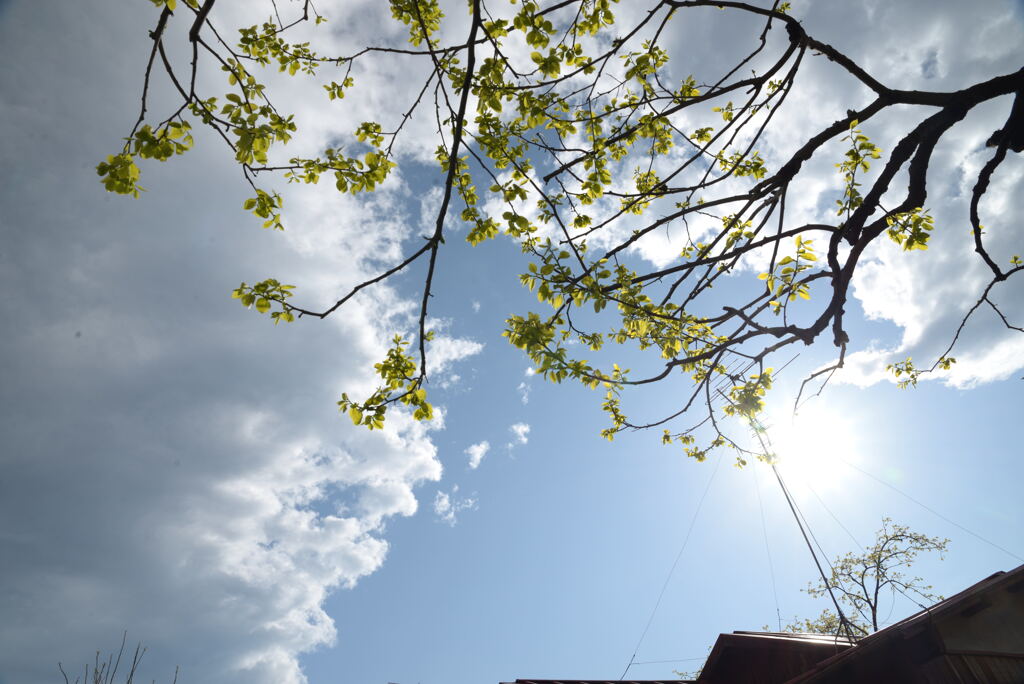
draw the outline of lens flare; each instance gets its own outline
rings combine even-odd
[[[816,488],[826,489],[838,487],[849,472],[843,461],[853,463],[857,461],[857,438],[849,420],[822,404],[812,404],[802,408],[796,416],[789,416],[773,423],[768,431],[778,464],[786,475],[800,478]]]

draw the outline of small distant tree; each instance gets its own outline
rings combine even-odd
[[[942,600],[942,596],[932,593],[932,587],[919,577],[908,577],[901,569],[910,567],[920,553],[938,551],[942,557],[950,540],[920,534],[885,517],[874,544],[859,553],[850,552],[833,560],[831,576],[827,583],[822,580],[808,585],[806,592],[816,598],[827,596],[830,589],[845,609],[842,617],[829,608],[814,618],[795,619],[784,627],[783,631],[798,633],[847,634],[854,637],[864,636],[879,629],[879,608],[885,597],[893,597],[898,592],[917,602],[933,603]]]

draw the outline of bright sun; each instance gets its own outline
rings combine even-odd
[[[794,418],[789,416],[773,422],[768,431],[780,467],[785,475],[801,478],[815,488],[831,488],[837,486],[846,474],[843,461],[856,462],[856,443],[855,434],[847,420],[820,404],[811,404],[802,408]]]

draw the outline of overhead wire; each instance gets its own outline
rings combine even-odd
[[[811,539],[825,559],[825,563],[834,571],[828,557],[784,481],[775,463],[769,463],[777,480],[836,609],[842,626],[850,637],[854,638],[852,627],[839,604],[814,550]],[[680,559],[687,545],[707,494],[723,457],[719,456],[692,518],[680,549],[675,558],[629,661],[618,681],[623,681],[630,668],[634,665],[695,661],[703,658],[695,658],[655,661],[635,661],[636,656],[649,630]],[[951,519],[891,484],[871,474],[837,455],[838,459],[851,468],[900,494],[927,511],[987,544],[1020,561],[1024,558],[980,535]],[[781,632],[781,618],[774,570],[767,533],[762,497],[755,471],[755,483],[762,520],[762,527],[779,627]],[[810,483],[805,483],[825,510],[860,549],[865,549],[856,538],[827,505]],[[770,440],[764,427],[754,421],[751,427],[766,454],[772,454]],[[929,610],[898,587],[893,586],[900,594],[923,609]],[[894,604],[889,608],[891,614]]]
[[[865,548],[831,510],[813,487],[809,481],[804,481],[808,488],[816,498],[824,509],[840,527],[863,552],[864,548]]]
[[[848,466],[859,471],[863,474],[896,491],[935,515],[1002,551],[1020,560],[1024,560],[1006,549],[980,536],[915,499],[896,487],[874,476],[842,458],[837,457]],[[839,519],[813,487],[810,482],[804,481],[808,488],[824,509],[862,551],[866,549]],[[898,585],[890,583],[891,588],[919,608],[927,611],[928,607],[918,600],[912,597]],[[889,611],[890,617],[895,606],[894,600]],[[806,520],[802,511],[800,511],[801,516]],[[821,545],[817,546],[821,551]]]
[[[845,615],[832,589],[831,583],[826,576],[816,555],[799,516],[796,509],[794,502],[785,485],[774,463],[772,469],[777,478],[781,488],[800,529],[802,535],[810,552],[828,593],[837,611],[841,626],[846,630],[847,634],[851,639],[855,638],[853,632],[852,626],[849,620]]]
[[[643,630],[635,646],[631,657],[618,681],[623,680],[631,667],[636,664],[636,655],[648,632],[677,566],[685,550],[704,502],[721,464],[722,456],[718,455],[715,465],[697,505],[680,548],[671,566]]]
[[[778,630],[782,632],[781,613],[778,598],[776,581],[774,571],[773,563],[768,539],[766,521],[763,504],[763,500],[760,491],[757,468],[755,465],[754,474],[755,488],[757,495],[761,519],[762,529],[769,569],[772,590],[777,616],[778,626]]]
[[[825,560],[826,565],[834,572],[834,567],[829,559],[829,555],[824,549],[817,538],[798,503],[796,502],[796,498],[790,493],[795,508],[815,545]],[[785,489],[789,494],[789,487],[784,485]]]
[[[805,528],[806,520],[801,521],[801,515],[797,513],[797,508],[774,462],[772,462],[771,467],[803,537],[821,577],[825,587],[836,609],[840,622],[841,627],[845,629],[850,639],[855,638],[852,625],[843,611],[821,566]],[[766,457],[771,458],[774,452],[770,445],[770,439],[764,426],[754,419],[750,419],[750,426]]]
[[[849,637],[854,638],[852,625],[844,614],[808,538],[808,533],[832,571],[835,571],[826,554],[801,510],[783,480],[775,463],[770,461],[771,466],[820,574],[824,585],[838,612],[841,626],[845,629]],[[900,494],[914,503],[947,522],[987,544],[1022,562],[1024,558],[958,523],[891,484],[871,474],[837,455],[838,459],[853,469]],[[774,455],[765,427],[755,420],[750,420],[750,426],[765,455],[770,457]],[[856,538],[831,510],[810,484],[806,483],[811,491],[825,510],[862,551],[864,548]],[[926,611],[930,610],[893,583],[892,588],[914,604]],[[770,552],[768,548],[763,508],[758,487],[759,506],[761,506],[762,524],[771,570]],[[776,597],[777,616],[779,611]],[[781,631],[781,617],[778,618]],[[890,615],[895,603],[890,608]]]
[[[635,665],[666,664],[668,663],[689,662],[702,660],[706,660],[706,656],[701,656],[697,657],[680,659],[661,660],[645,661],[639,661],[632,663]]]
[[[836,573],[835,568],[828,559],[828,556],[818,541],[811,528],[803,512],[793,498],[793,504],[807,528],[815,544],[821,552],[834,576]],[[809,482],[805,481],[805,483],[824,508],[835,521],[851,538],[857,546],[864,550],[864,548],[859,542],[838,518],[828,507],[817,493]],[[923,610],[927,611],[928,607],[912,597],[895,584],[890,583],[890,587],[911,602]],[[825,581],[824,584],[831,594],[830,582]],[[784,492],[788,494],[788,488],[783,484]]]
[[[810,482],[805,481],[806,485],[818,500],[826,511],[833,519],[846,533],[862,551],[866,550],[838,518],[828,507],[814,489]],[[888,584],[894,591],[900,594],[920,608],[928,611],[928,607],[923,604],[919,601],[913,598],[897,585],[891,582]],[[834,566],[829,562],[830,569],[835,573]],[[890,609],[890,616],[895,604],[895,599]],[[818,548],[825,554],[819,543]],[[800,511],[802,518],[804,514]],[[816,538],[814,543],[817,543]],[[804,520],[806,524],[806,518]],[[813,531],[812,536],[813,539]]]
[[[871,474],[841,457],[837,456],[840,461],[869,478],[900,494],[912,502],[928,511],[934,515],[985,543],[1003,552],[1019,561],[1024,562],[1024,557],[1017,554],[994,542],[969,529],[944,515],[933,508],[925,504],[893,485]]]

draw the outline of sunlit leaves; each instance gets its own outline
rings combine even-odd
[[[557,78],[561,72],[561,66],[562,60],[553,48],[545,55],[536,51],[531,54],[531,60],[536,64],[539,71],[545,76],[549,78]]]
[[[637,81],[646,93],[653,94],[654,90],[652,85],[648,82],[648,78],[658,72],[669,60],[668,53],[657,45],[649,41],[645,41],[642,46],[644,51],[632,52],[622,56],[626,67],[625,78]],[[690,81],[684,83],[680,93],[681,97],[692,97],[699,94],[691,77]]]
[[[768,171],[758,151],[749,154],[742,152],[737,152],[727,156],[723,153],[718,153],[718,161],[720,169],[728,174],[734,175],[738,177],[749,176],[759,180],[765,177]]]
[[[140,176],[140,172],[131,154],[126,153],[115,155],[109,155],[105,162],[101,162],[97,167],[97,172],[100,176],[106,191],[129,195],[137,198],[143,189],[136,184]]]
[[[136,156],[146,159],[152,158],[161,161],[165,161],[175,155],[182,154],[190,149],[193,144],[193,139],[190,133],[191,127],[187,121],[171,121],[161,128],[155,131],[148,125],[142,125],[131,142],[132,150]]]
[[[679,101],[683,101],[694,98],[699,97],[701,93],[693,76],[689,75],[683,81],[676,92],[676,99]]]
[[[919,207],[909,212],[898,214],[893,214],[886,216],[887,236],[899,245],[906,251],[915,250],[926,250],[931,231],[934,229],[934,219],[927,211]]]
[[[345,98],[345,90],[353,86],[355,80],[351,77],[345,77],[340,84],[334,81],[333,81],[328,85],[323,86],[330,100],[341,99]]]
[[[171,120],[155,131],[150,125],[142,125],[126,143],[124,152],[117,155],[111,155],[96,167],[106,191],[138,197],[143,188],[136,185],[141,173],[135,162],[136,158],[164,161],[176,155],[180,155],[191,149],[193,142],[190,125],[187,121]]]
[[[712,111],[719,113],[723,121],[730,122],[734,119],[736,112],[732,101],[728,101],[726,105],[713,107]]]
[[[712,138],[713,128],[711,127],[702,127],[695,130],[690,136],[693,141],[700,143],[706,143],[710,142]]]
[[[293,294],[294,286],[282,284],[277,279],[268,279],[250,286],[244,282],[232,292],[232,298],[240,300],[241,304],[247,308],[253,308],[260,314],[271,313],[271,317],[275,324],[282,322],[291,322],[295,320],[295,315],[291,306],[287,301]]]
[[[279,27],[270,20],[261,26],[254,26],[239,28],[238,50],[264,67],[273,61],[277,63],[279,71],[294,75],[301,70],[304,73],[313,75],[321,58],[310,50],[308,42],[291,44],[284,40]],[[320,16],[318,23],[323,20]]]
[[[430,37],[439,31],[441,20],[444,16],[436,0],[389,0],[393,17],[409,27],[409,42],[417,46],[430,39]]]
[[[956,362],[955,358],[943,355],[935,363],[931,368],[920,368],[916,367],[911,357],[907,357],[905,360],[886,365],[886,370],[892,374],[897,381],[897,386],[901,389],[916,387],[921,376],[938,369],[949,371]]]
[[[555,30],[553,23],[538,13],[539,9],[537,3],[531,0],[527,0],[522,3],[521,9],[513,19],[513,27],[524,33],[527,45],[536,48],[544,48],[549,44],[551,35]]]
[[[774,313],[778,313],[782,310],[786,302],[792,302],[798,298],[809,299],[810,295],[809,287],[805,279],[799,275],[813,268],[814,264],[818,259],[813,249],[813,240],[804,238],[798,235],[794,238],[795,254],[782,257],[777,263],[775,269],[769,273],[761,273],[758,278],[765,281],[768,292],[772,297],[769,303]]]
[[[735,385],[731,388],[728,394],[729,401],[724,408],[724,412],[728,415],[736,415],[750,419],[760,413],[764,407],[764,398],[767,390],[771,389],[772,383],[772,369],[769,368],[762,372],[752,375],[741,384]]]
[[[166,8],[172,11],[177,10],[177,0],[149,0],[157,7],[162,7],[166,6]],[[197,0],[184,0],[184,3],[188,6],[194,9],[198,9],[199,5]]]
[[[243,205],[269,228],[282,228],[282,197],[264,182],[272,173],[292,183],[332,185],[339,194],[378,190],[407,151],[408,131],[431,135],[437,166],[431,181],[444,192],[445,209],[432,232],[403,245],[410,266],[427,253],[432,261],[455,227],[448,217],[460,218],[471,246],[504,234],[520,247],[526,262],[519,280],[536,297],[538,310],[509,315],[504,335],[527,354],[541,376],[554,382],[572,380],[603,392],[609,440],[624,430],[667,425],[663,438],[699,461],[720,446],[744,450],[724,434],[720,418],[746,425],[762,410],[773,378],[761,362],[794,340],[809,343],[831,326],[837,345],[849,338],[841,329],[847,274],[841,261],[884,232],[905,250],[925,249],[934,223],[924,208],[892,213],[878,202],[866,208],[860,188],[881,152],[853,122],[812,140],[775,113],[794,83],[806,46],[800,26],[775,13],[770,21],[790,28],[790,52],[774,66],[767,56],[776,41],[766,41],[724,77],[707,80],[669,69],[669,35],[684,35],[687,27],[670,23],[687,10],[662,3],[652,7],[647,28],[615,26],[611,0],[455,2],[461,16],[445,18],[439,0],[388,0],[399,42],[384,30],[346,55],[324,56],[308,42],[291,42],[291,26],[312,19],[310,3],[302,3],[302,17],[290,23],[282,4],[265,22],[240,28],[234,48],[208,33],[199,55],[208,65],[193,82],[175,82],[183,101],[155,124],[142,117],[124,148],[96,168],[106,189],[137,196],[140,159],[166,160],[192,147],[191,125],[201,122],[230,149],[252,193]],[[390,406],[403,406],[424,421],[433,414],[425,395],[426,361],[398,336],[375,369],[380,386],[361,402],[344,395],[338,406],[357,425],[379,429]],[[332,127],[326,150],[285,155],[282,150],[301,124],[287,109],[288,98],[268,95],[279,79],[313,73],[343,119],[356,112],[375,119],[344,130]],[[796,230],[784,203],[798,193],[800,166],[844,134],[838,168],[842,178],[838,226],[809,223]],[[628,386],[664,379],[680,383],[686,403],[708,413],[693,426],[632,423],[622,403]],[[280,322],[297,317],[285,286],[266,281],[234,291],[243,304]],[[372,89],[392,87],[393,80],[377,80],[381,63],[430,77],[381,100]],[[655,365],[652,375],[633,381],[613,363],[637,349]],[[657,271],[638,266],[658,245],[659,235],[672,247]],[[770,170],[759,150],[799,149],[798,155]],[[900,381],[913,385],[922,372],[908,360],[890,367]],[[769,264],[758,283],[745,272],[753,264]],[[183,0],[152,0],[158,8],[181,9]],[[198,92],[227,80],[227,91]],[[745,285],[749,300],[729,300]],[[942,357],[935,367],[948,370],[954,359]],[[359,288],[405,269],[404,264]],[[424,295],[420,335],[430,297]]]
[[[849,215],[861,205],[863,199],[858,189],[860,185],[856,180],[858,172],[867,172],[870,168],[870,160],[879,158],[882,151],[867,138],[857,127],[859,122],[855,120],[849,124],[849,132],[842,140],[848,143],[844,161],[835,165],[842,173],[844,181],[844,195],[842,200],[837,200],[838,209],[837,215]]]
[[[374,365],[374,370],[382,382],[367,399],[361,402],[353,401],[346,392],[337,403],[339,410],[347,414],[354,424],[364,426],[372,430],[383,428],[388,405],[397,404],[410,407],[414,419],[428,421],[434,418],[433,406],[427,401],[427,392],[422,386],[422,378],[418,373],[417,363],[408,352],[409,341],[399,335],[395,335],[383,361]]]
[[[243,204],[244,209],[263,219],[263,228],[272,228],[276,230],[283,230],[280,210],[283,205],[283,199],[276,193],[269,193],[257,188],[255,197],[247,199]]]

